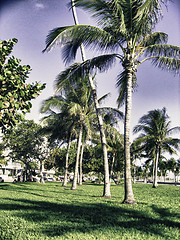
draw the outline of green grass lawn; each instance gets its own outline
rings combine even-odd
[[[15,240],[23,240],[35,239],[40,240],[53,239],[96,239],[100,240],[107,239],[112,240],[116,239],[121,240],[136,239],[140,240],[153,239],[173,239],[180,239],[180,217],[179,213],[180,187],[176,186],[163,185],[159,185],[157,189],[153,189],[151,184],[134,184],[133,187],[137,205],[125,205],[121,204],[124,194],[123,185],[112,186],[111,189],[112,198],[108,199],[102,198],[103,186],[99,185],[84,184],[75,191],[70,190],[70,186],[67,188],[62,188],[60,183],[53,182],[44,184],[32,183],[0,183],[0,240],[6,240],[10,239]]]

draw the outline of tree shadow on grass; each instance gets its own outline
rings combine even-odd
[[[167,227],[177,229],[180,225],[180,224],[167,218],[153,218],[146,213],[138,209],[127,208],[121,205],[111,206],[105,203],[86,203],[66,204],[44,201],[36,201],[24,199],[18,199],[8,198],[9,204],[0,204],[0,210],[20,210],[13,213],[16,217],[22,218],[30,224],[34,223],[42,233],[48,237],[54,237],[66,235],[68,233],[80,232],[81,233],[89,233],[96,230],[104,231],[111,228],[112,232],[114,227],[121,233],[126,229],[133,232],[135,231],[139,231],[143,233],[155,235],[158,237],[165,237],[164,229]],[[155,211],[163,213],[157,206]],[[166,208],[167,217],[171,215]],[[161,224],[161,228],[156,227]]]
[[[170,209],[164,208],[160,208],[155,205],[153,205],[151,206],[154,211],[159,215],[161,219],[165,219],[165,221],[170,217],[175,217],[176,219],[180,219],[180,213],[178,212],[173,212],[173,213],[168,210]],[[179,224],[179,229],[180,227],[180,222]]]
[[[25,193],[36,196],[45,197],[51,198],[51,191],[53,194],[58,193],[56,194],[64,193],[64,191],[69,195],[73,197],[74,196],[78,196],[87,197],[87,196],[87,195],[82,193],[85,192],[81,189],[73,190],[72,191],[70,186],[65,188],[60,185],[54,184],[54,187],[58,187],[51,190],[51,188],[45,189],[44,188],[40,189],[41,183],[31,183],[25,182],[23,183],[17,183],[9,184],[3,183],[5,184],[0,184],[0,190],[7,190],[17,192],[17,190],[20,194],[20,192]],[[88,196],[90,197],[102,197],[102,195],[97,196],[93,194],[89,194]],[[36,184],[37,189],[33,188],[32,190],[32,184]],[[48,183],[47,186],[48,188]]]

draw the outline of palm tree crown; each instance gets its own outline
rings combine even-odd
[[[134,127],[134,133],[138,133],[141,132],[140,136],[136,139],[141,145],[141,149],[148,153],[149,157],[153,157],[154,161],[154,178],[153,186],[157,188],[157,172],[158,162],[162,153],[167,152],[171,154],[177,154],[176,150],[179,149],[180,139],[170,137],[171,134],[176,131],[180,131],[180,127],[178,127],[170,128],[170,122],[168,114],[167,116],[166,108],[161,109],[163,110],[158,109],[150,111],[147,114],[140,118],[139,123],[139,124]]]

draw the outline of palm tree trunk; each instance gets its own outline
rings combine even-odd
[[[136,165],[134,163],[134,170],[133,183],[137,182],[136,181]]]
[[[81,151],[80,159],[79,164],[79,185],[82,185],[82,180],[83,176],[81,175],[83,175],[82,170],[82,164],[83,156],[84,144],[82,144]]]
[[[157,150],[156,156],[154,164],[154,175],[153,184],[153,188],[157,188],[158,184],[157,183],[157,177],[158,163],[159,155],[159,151]]]
[[[74,173],[74,176],[72,185],[71,190],[76,190],[77,188],[78,173],[79,159],[80,154],[80,150],[82,139],[82,133],[83,129],[82,128],[82,124],[80,127],[78,141],[77,153],[76,157],[76,161]]]
[[[155,156],[153,160],[153,164],[152,177],[152,178],[154,182],[155,169],[155,163],[156,159],[155,161],[156,157]]]
[[[132,204],[136,204],[135,198],[134,197],[132,188],[131,171],[130,152],[130,121],[131,117],[132,99],[132,69],[127,69],[129,73],[128,72],[127,87],[126,97],[125,108],[125,115],[124,134],[124,141],[125,147],[124,145],[125,157],[125,167],[124,171],[125,175],[125,184],[124,182],[125,190],[125,197],[123,201],[123,203]]]
[[[68,168],[69,162],[68,164],[69,157],[69,153],[71,142],[71,133],[68,140],[68,142],[66,156],[65,169],[64,180],[62,185],[63,187],[67,187],[68,180],[67,176],[68,174]]]
[[[164,182],[166,182],[166,172],[165,170],[164,177]]]
[[[43,176],[43,163],[44,162],[40,161],[40,182],[44,184],[45,182]]]
[[[99,112],[99,106],[97,98],[96,90],[95,85],[93,81],[92,77],[88,72],[88,77],[90,86],[93,94],[93,98],[96,111],[97,119],[98,117],[99,128],[101,139],[102,148],[103,152],[104,173],[104,189],[103,196],[106,197],[111,197],[110,188],[109,171],[109,167],[107,153],[107,149],[105,133],[103,125],[103,121],[101,116]],[[78,22],[76,11],[73,0],[71,0],[73,16],[75,24],[76,25],[80,24]],[[86,59],[85,53],[83,45],[81,45],[81,50],[82,60],[85,61]]]
[[[116,153],[113,153],[113,157],[111,165],[110,176],[110,181],[112,179],[114,170],[115,154]]]

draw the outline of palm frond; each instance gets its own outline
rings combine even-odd
[[[47,52],[51,51],[54,47],[62,43],[63,43],[64,39],[65,37],[66,39],[66,32],[71,29],[71,26],[66,26],[68,27],[59,27],[55,28],[52,30],[51,30],[47,36],[45,41],[46,45],[45,49],[42,51],[43,53],[47,51]]]
[[[93,46],[93,49],[103,50],[111,50],[115,49],[120,46],[119,45],[119,44],[113,36],[109,33],[100,28],[88,25],[72,25],[74,26],[62,27],[56,28],[50,31],[46,39],[46,46],[43,52],[48,51],[49,51],[56,46],[60,44],[63,48],[62,47],[63,58],[66,63],[72,61],[75,57],[77,50],[81,45],[82,43],[85,47],[92,46]]]
[[[91,1],[93,0],[74,0],[75,6],[80,7],[92,13],[92,17],[96,18],[97,19],[97,23],[105,28],[110,21],[116,23],[114,22],[118,23],[116,25],[122,32],[125,27],[123,11],[121,4],[116,0],[107,1],[101,0]]]
[[[168,39],[168,35],[166,33],[162,32],[153,32],[155,33],[151,33],[145,36],[142,41],[141,40],[137,47],[138,50],[143,47],[144,48],[148,47],[149,45],[150,47],[155,45],[156,44],[163,44],[167,43]],[[148,49],[147,50],[148,52]]]
[[[73,64],[59,74],[56,79],[56,85],[59,90],[61,89],[62,85],[62,81],[68,79],[78,77],[82,77],[88,74],[89,72],[93,74],[93,70],[98,70],[101,72],[103,72],[109,69],[114,63],[117,57],[119,57],[119,55],[115,54],[106,54],[108,55],[103,55],[95,57],[91,59],[89,59],[81,63],[77,63]]]
[[[52,111],[53,108],[58,108],[62,107],[62,103],[64,105],[65,103],[64,98],[61,96],[57,96],[55,97],[51,97],[46,100],[43,101],[40,112],[43,113],[47,112],[48,111]]]
[[[69,104],[69,113],[72,115],[76,115],[81,113],[82,112],[82,108],[78,103],[72,102]]]
[[[101,107],[100,109],[99,107],[99,111],[103,118],[103,123],[104,121],[105,125],[116,126],[118,126],[118,124],[120,120],[124,120],[124,116],[123,112],[122,112],[119,110],[115,108],[109,107]]]
[[[102,107],[101,109],[100,107],[100,112],[107,114],[113,118],[118,118],[118,120],[123,120],[124,118],[124,116],[123,112],[115,108],[109,107]]]
[[[177,59],[169,57],[154,57],[152,61],[153,64],[158,67],[162,69],[162,70],[166,70],[176,73],[174,74],[179,74],[180,66],[180,59]]]
[[[169,0],[144,0],[146,1],[141,0],[140,2],[139,0],[139,8],[136,15],[134,19],[135,22],[136,20],[137,32],[139,27],[139,34],[145,33],[149,32],[150,33],[160,19],[162,19],[162,4],[163,4]]]
[[[110,96],[110,93],[108,93],[104,95],[98,99],[98,103],[101,104]]]
[[[173,128],[172,128],[168,130],[168,134],[174,134],[175,132],[175,134],[180,132],[180,127],[178,126]]]
[[[177,156],[177,151],[175,151],[179,149],[180,140],[179,139],[175,139],[169,138],[170,139],[166,139],[165,143],[164,141],[162,145],[162,150],[166,151],[171,154],[176,154]]]
[[[148,46],[145,52],[146,54],[146,56],[156,56],[171,57],[177,59],[179,59],[180,57],[180,47],[166,44],[155,44],[153,45],[148,45]]]

